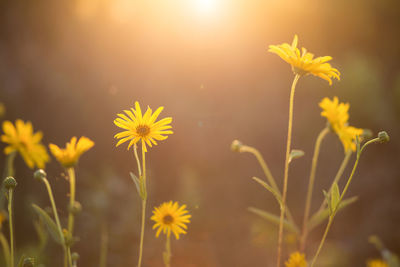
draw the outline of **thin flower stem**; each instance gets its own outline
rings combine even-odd
[[[289,109],[288,135],[287,138],[286,155],[285,162],[284,179],[283,188],[282,203],[280,216],[279,231],[278,241],[277,260],[277,267],[280,267],[280,263],[282,250],[283,230],[283,225],[284,217],[286,206],[287,189],[288,179],[289,163],[289,159],[291,147],[291,137],[292,133],[293,115],[294,96],[296,84],[301,76],[298,74],[296,74],[293,81],[290,94]]]
[[[14,246],[15,248],[14,239],[13,218],[12,206],[13,198],[13,189],[10,188],[8,192],[8,203],[9,221],[10,240],[10,266],[13,267],[14,267]]]
[[[2,246],[3,250],[3,252],[6,264],[9,267],[11,266],[10,257],[10,248],[8,242],[3,233],[0,232],[0,242]]]
[[[52,206],[53,212],[56,222],[56,223],[59,233],[62,243],[64,254],[64,266],[66,267],[68,266],[67,262],[68,259],[67,250],[62,229],[58,215],[58,214],[55,201],[54,198],[51,187],[47,179],[45,178],[42,179],[42,180],[45,185],[47,189],[50,200]]]
[[[252,154],[255,156],[263,170],[265,175],[266,176],[269,183],[276,192],[277,192],[278,196],[282,198],[282,195],[269,168],[261,154],[257,149],[249,146],[244,145],[240,148],[240,152],[247,152]],[[294,225],[296,225],[290,211],[288,207],[286,207],[286,215],[289,221]]]
[[[171,256],[172,256],[171,252],[170,235],[167,235],[166,243],[166,247],[164,248],[166,248],[164,260],[165,267],[170,267],[171,265]]]
[[[346,168],[350,158],[351,158],[352,152],[352,150],[348,150],[346,153],[344,158],[334,179],[328,191],[328,196],[332,190],[333,184],[338,183],[342,176],[345,169]],[[318,213],[322,211],[327,203],[326,200],[326,198],[325,197],[318,211]]]
[[[311,266],[312,267],[313,267],[317,259],[324,244],[327,235],[329,231],[332,224],[332,222],[337,212],[341,202],[345,195],[353,178],[356,169],[358,165],[359,159],[365,147],[372,143],[378,142],[380,138],[375,138],[365,143],[357,154],[357,157],[353,167],[352,171],[348,180],[340,196],[338,203],[334,209],[332,213],[329,218],[329,220],[322,239],[320,243],[317,251],[312,261]]]
[[[106,267],[107,265],[108,244],[108,236],[107,225],[104,221],[102,225],[101,235],[101,239],[100,256],[100,261],[99,266],[102,267]]]
[[[72,210],[74,206],[75,202],[75,195],[76,181],[75,172],[73,167],[67,169],[68,174],[69,178],[70,186],[70,201],[69,205],[70,205],[69,211],[68,222],[68,231],[72,239],[73,236],[74,224],[74,214]]]
[[[306,198],[305,211],[304,210],[303,225],[302,234],[300,242],[300,251],[304,251],[306,241],[308,233],[307,223],[308,221],[311,205],[312,196],[314,183],[319,154],[322,141],[329,132],[330,131],[328,127],[325,127],[319,134],[316,141],[312,161],[311,171],[310,173],[308,189]]]
[[[137,151],[137,147],[135,143],[134,148],[134,152],[135,158],[137,162],[138,167],[139,177],[142,175],[141,168],[141,166]]]
[[[143,198],[142,199],[142,209],[141,228],[140,243],[139,252],[138,267],[141,267],[142,258],[143,250],[143,244],[145,227],[145,223],[146,205],[147,196],[146,179],[146,169],[145,152],[142,148],[142,167],[143,175],[142,177],[141,175],[144,192],[145,197]]]

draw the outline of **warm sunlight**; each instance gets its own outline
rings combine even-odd
[[[218,5],[217,0],[194,0],[194,4],[195,10],[199,15],[207,16],[215,13],[218,7]]]

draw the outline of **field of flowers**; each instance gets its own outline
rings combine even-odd
[[[400,147],[400,36],[400,4],[393,0],[379,1],[320,2],[315,0],[257,2],[210,0],[175,0],[164,2],[117,0],[38,1],[34,3],[18,1],[0,3],[0,134],[1,148],[0,167],[2,171],[0,202],[0,267],[150,266],[185,267],[203,266],[350,267],[400,267],[400,172],[398,167]]]

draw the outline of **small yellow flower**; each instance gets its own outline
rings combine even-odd
[[[304,254],[297,252],[295,252],[291,254],[288,260],[288,261],[285,262],[285,266],[288,267],[305,267],[307,266],[307,262]]]
[[[334,97],[334,99],[324,98],[319,104],[322,109],[321,116],[326,117],[331,126],[333,131],[337,134],[342,143],[344,147],[345,152],[350,150],[355,151],[356,147],[355,141],[357,136],[360,137],[363,133],[363,129],[356,128],[348,125],[348,121],[349,117],[348,111],[350,106],[349,103],[339,103],[338,97]]]
[[[44,168],[45,164],[49,161],[49,156],[44,145],[43,146],[41,142],[42,136],[43,136],[41,131],[34,133],[32,124],[29,121],[25,123],[21,120],[17,119],[14,126],[10,121],[4,121],[2,125],[3,130],[4,134],[1,136],[1,141],[8,144],[4,151],[7,156],[15,151],[18,151],[22,157],[29,168],[34,168],[35,166],[39,168]]]
[[[190,222],[191,215],[189,215],[186,209],[186,205],[179,206],[178,202],[174,202],[170,201],[171,202],[165,202],[158,207],[155,207],[153,211],[153,215],[150,219],[156,222],[153,227],[153,229],[158,228],[156,234],[157,238],[161,232],[161,231],[169,237],[171,232],[175,235],[176,239],[179,239],[179,234],[186,234],[186,230],[187,228],[186,224]]]
[[[367,267],[389,267],[389,266],[385,261],[378,259],[374,259],[372,260],[368,260],[367,263]]]
[[[339,99],[335,96],[333,100],[328,99],[330,98],[325,97],[319,104],[319,106],[324,110],[321,112],[321,116],[326,117],[328,120],[333,129],[344,126],[348,121],[349,117],[348,112],[350,106],[349,103],[339,103]]]
[[[311,52],[310,54],[303,46],[301,55],[297,47],[298,39],[297,35],[295,35],[292,44],[284,43],[280,45],[270,45],[268,51],[276,54],[292,66],[292,69],[295,74],[304,75],[312,74],[313,75],[319,77],[328,81],[331,86],[332,82],[332,78],[340,79],[340,72],[336,69],[332,67],[329,63],[325,63],[332,59],[332,57],[328,56],[314,58],[314,56]]]
[[[131,108],[131,110],[123,110],[128,116],[122,113],[118,114],[119,118],[114,119],[114,124],[125,130],[113,136],[119,140],[116,146],[118,146],[123,143],[130,140],[128,147],[128,151],[132,145],[134,145],[141,140],[142,142],[142,147],[143,151],[147,152],[146,144],[152,148],[152,144],[157,145],[156,140],[164,140],[168,138],[165,135],[174,133],[170,130],[173,126],[169,125],[172,121],[172,118],[168,117],[155,122],[157,118],[163,109],[163,107],[159,107],[152,115],[152,110],[148,107],[146,112],[142,115],[141,109],[139,104],[136,100],[135,105],[135,109]]]
[[[66,168],[75,166],[79,159],[82,154],[87,151],[94,146],[94,142],[86,137],[81,137],[77,143],[77,137],[72,137],[70,142],[66,144],[65,150],[61,148],[54,144],[49,145],[50,150],[54,157]]]

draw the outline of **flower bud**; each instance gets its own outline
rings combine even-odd
[[[22,267],[34,267],[35,265],[35,259],[33,258],[25,258],[23,263]]]
[[[72,206],[70,204],[68,208],[69,210],[72,214],[76,214],[80,212],[81,212],[82,208],[81,204],[78,202],[76,200]]]
[[[383,143],[388,142],[390,139],[388,134],[386,133],[388,132],[382,131],[378,133],[378,137],[380,142]]]
[[[231,145],[231,150],[235,152],[240,152],[240,150],[243,145],[239,140],[234,140]]]
[[[80,257],[78,253],[77,252],[73,252],[71,255],[72,260],[76,262],[77,261],[78,261]]]
[[[10,189],[14,189],[17,185],[17,183],[15,179],[12,177],[10,176],[6,178],[5,179],[3,182],[4,187],[8,190]]]
[[[40,180],[41,180],[47,177],[47,173],[42,169],[37,169],[39,170],[35,171],[34,176],[35,179]]]

